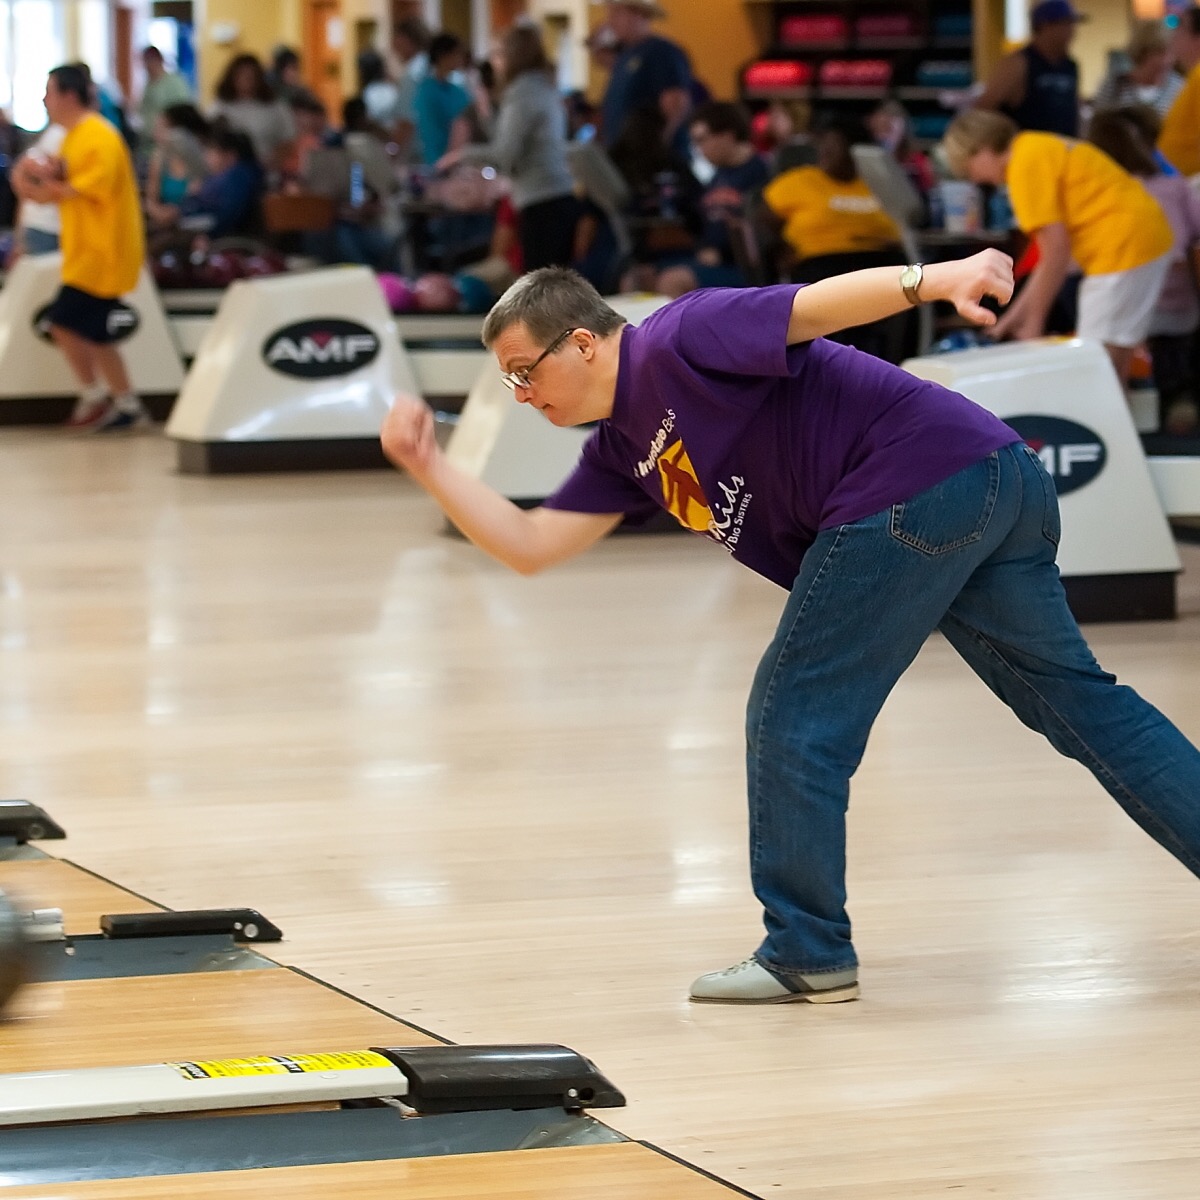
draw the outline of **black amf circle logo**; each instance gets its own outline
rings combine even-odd
[[[1046,469],[1054,480],[1059,496],[1078,490],[1095,479],[1104,469],[1107,459],[1107,449],[1101,437],[1088,427],[1065,419],[1036,415],[1023,415],[1004,419],[1038,455]]]
[[[270,335],[263,344],[262,353],[265,362],[271,369],[286,375],[308,379],[325,378],[347,375],[368,365],[378,356],[381,341],[372,330],[355,322],[333,318],[317,318],[290,325]]]
[[[123,303],[117,303],[108,313],[106,319],[106,330],[110,342],[118,342],[126,340],[135,334],[140,326],[140,318],[136,310]],[[53,341],[50,331],[50,322],[47,316],[53,302],[39,308],[33,319],[33,328],[38,337],[47,342]]]

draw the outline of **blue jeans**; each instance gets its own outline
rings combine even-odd
[[[755,675],[746,722],[752,881],[765,911],[766,937],[755,957],[780,977],[846,970],[857,963],[845,903],[845,823],[850,781],[861,759],[871,726],[893,686],[932,632],[938,629],[987,685],[1029,727],[1043,734],[1059,752],[1082,763],[1140,826],[1195,874],[1200,875],[1200,752],[1155,708],[1099,667],[1069,611],[1055,562],[1060,529],[1055,486],[1032,451],[1018,442],[990,455],[935,487],[870,518],[821,532],[804,559],[774,639]]]

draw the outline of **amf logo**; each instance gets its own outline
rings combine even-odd
[[[1060,496],[1080,489],[1098,477],[1106,465],[1107,449],[1101,437],[1088,427],[1065,419],[1036,415],[1022,415],[1003,419],[1034,450],[1053,479]]]
[[[319,318],[291,324],[267,337],[262,349],[263,359],[270,368],[285,375],[309,379],[334,377],[349,374],[370,364],[379,355],[380,340],[372,330],[355,322],[333,318]]]

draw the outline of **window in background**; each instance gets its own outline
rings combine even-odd
[[[111,10],[108,0],[77,0],[78,10],[78,28],[80,57],[88,63],[95,81],[99,84],[113,83],[112,64],[112,21]]]
[[[46,126],[46,115],[43,101],[48,71],[63,62],[67,55],[65,35],[65,5],[51,0],[0,0],[0,21],[8,25],[7,71],[11,86],[12,120],[20,127],[38,131]]]
[[[178,22],[173,18],[155,18],[150,21],[148,42],[159,49],[163,54],[168,66],[178,63],[179,53],[178,39],[179,29]]]
[[[194,44],[194,24],[170,17],[150,19],[146,44],[152,44],[162,51],[169,69],[176,71],[186,79],[194,92],[197,87],[197,74]]]
[[[1005,36],[1007,43],[1018,44],[1028,41],[1030,34],[1029,14],[1028,10],[1030,6],[1026,0],[1006,0],[1005,7]]]
[[[0,7],[0,108],[11,115],[13,98],[13,82],[11,68],[12,53],[11,40],[11,16],[6,3]]]

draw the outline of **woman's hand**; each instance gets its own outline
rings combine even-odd
[[[997,316],[980,303],[984,297],[991,296],[1004,305],[1011,299],[1014,287],[1012,258],[998,250],[988,249],[966,259],[931,264],[924,269],[924,281],[929,285],[921,289],[921,300],[944,300],[952,303],[959,314],[978,325],[989,326],[996,324]]]
[[[448,173],[458,166],[462,159],[461,149],[451,149],[438,160],[434,169],[437,174],[444,174]]]

